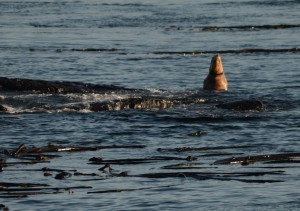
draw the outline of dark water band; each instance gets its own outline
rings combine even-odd
[[[260,53],[279,53],[294,52],[292,53],[300,52],[300,49],[298,48],[291,48],[273,49],[258,49],[252,48],[254,49],[247,49],[229,50],[220,50],[202,51],[161,51],[153,52],[153,54],[159,54],[157,55],[167,54],[171,54],[169,55],[176,54],[188,55],[207,54],[241,54]]]
[[[240,49],[218,50],[198,50],[192,51],[194,50],[188,51],[160,51],[146,52],[146,54],[167,55],[172,55],[176,54],[181,55],[188,55],[209,54],[241,54],[262,53],[285,53],[289,52],[296,53],[300,52],[300,48],[296,47],[292,48],[286,48],[270,49],[258,48]],[[55,53],[56,51],[58,53],[71,51],[72,52],[94,52],[98,53],[100,52],[117,53],[122,55],[133,54],[138,54],[138,52],[128,52],[124,49],[110,48],[105,49],[101,48],[79,48],[77,49],[55,49]],[[51,49],[45,49],[29,48],[30,53],[31,52],[40,51],[47,51]]]
[[[230,26],[178,26],[174,25],[170,26],[163,26],[161,27],[167,30],[189,30],[193,31],[197,30],[202,31],[208,31],[210,32],[222,30],[223,31],[230,30],[228,31],[239,30],[244,30],[248,31],[255,30],[270,30],[285,29],[296,28],[300,27],[300,24],[277,24],[273,25],[250,25]]]

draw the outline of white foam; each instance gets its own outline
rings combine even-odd
[[[83,93],[85,94],[77,93],[72,93],[70,94],[66,94],[66,97],[71,100],[74,100],[80,102],[96,102],[109,101],[125,99],[131,96],[127,94],[117,94],[113,93],[107,94],[89,93]]]

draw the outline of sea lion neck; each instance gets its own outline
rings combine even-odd
[[[216,77],[215,76],[223,75],[224,73],[223,72],[219,73],[213,72],[215,71],[211,71],[210,70],[209,75]]]

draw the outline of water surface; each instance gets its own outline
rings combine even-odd
[[[299,51],[283,52],[225,53],[221,55],[230,90],[225,93],[206,92],[202,90],[202,83],[207,74],[212,54],[191,54],[195,51],[218,51],[252,49],[291,49],[300,47],[299,27],[282,28],[274,26],[299,24],[300,1],[163,1],[75,1],[71,0],[59,1],[14,1],[0,1],[0,60],[1,77],[35,79],[53,81],[74,81],[84,83],[112,85],[139,90],[135,91],[100,92],[88,93],[53,93],[0,91],[0,104],[8,108],[8,112],[0,113],[1,137],[1,149],[15,150],[22,142],[28,147],[45,147],[49,143],[65,146],[144,145],[143,149],[106,149],[91,151],[57,153],[60,157],[32,165],[17,164],[5,167],[0,174],[1,182],[28,183],[45,183],[53,187],[89,186],[89,189],[60,190],[60,194],[54,191],[21,198],[17,197],[5,198],[2,190],[1,203],[12,210],[77,210],[180,210],[184,209],[203,210],[221,209],[228,210],[296,210],[300,208],[299,163],[269,164],[258,162],[247,166],[235,165],[210,165],[217,160],[233,157],[299,152],[300,101],[299,88]],[[228,172],[251,172],[284,170],[283,174],[272,174],[242,178],[251,180],[279,180],[282,182],[249,182],[237,181],[242,177],[234,177],[234,180],[208,179],[203,180],[189,177],[148,178],[137,175],[149,173],[189,171],[207,173],[220,173],[225,179]],[[163,109],[154,108],[121,110],[115,107],[109,111],[94,112],[88,108],[91,103],[109,103],[131,98],[148,98],[154,99],[171,100],[174,106]],[[120,165],[112,164],[113,174],[97,170],[104,166],[88,164],[91,157],[101,157],[105,160],[156,157],[159,156],[179,157],[183,160],[163,160],[149,163]],[[217,108],[219,103],[250,99],[262,101],[265,106],[263,111],[235,111]],[[41,171],[43,167],[65,170],[73,174],[73,170],[85,173],[95,173],[99,176],[73,176],[64,180],[56,180],[54,171],[52,177],[45,177]],[[219,146],[253,146],[248,148],[236,148],[213,150],[179,152],[170,150],[160,151],[156,149],[174,149],[180,147],[215,147]],[[163,169],[162,167],[177,164],[195,164],[196,169]],[[117,189],[128,190],[123,192],[95,193],[91,192]],[[8,162],[21,161],[7,156],[2,152],[0,156]],[[201,137],[188,135],[199,130],[207,133]],[[185,161],[186,156],[197,157],[196,161]],[[124,171],[128,171],[128,177],[115,176]],[[204,27],[224,27],[214,29]],[[80,110],[76,105],[84,105]]]

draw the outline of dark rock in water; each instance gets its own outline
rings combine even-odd
[[[75,82],[63,82],[39,80],[25,79],[13,78],[11,79],[3,77],[0,77],[0,91],[36,91],[48,93],[54,92],[55,93],[79,93],[96,92],[107,91],[126,90],[130,90],[125,88],[111,85],[97,85],[85,83]]]
[[[188,134],[190,136],[199,136],[206,135],[206,132],[198,130],[198,131]]]
[[[7,108],[2,105],[0,105],[0,112],[7,112],[8,111]]]
[[[128,176],[128,172],[126,171],[122,172],[117,176],[125,177]]]
[[[44,175],[45,177],[52,176],[52,174],[48,172],[45,172]]]
[[[62,172],[58,174],[55,176],[55,179],[60,179],[58,180],[64,179],[72,176],[71,175],[71,174],[67,172]]]
[[[244,111],[251,110],[256,111],[260,111],[262,110],[264,106],[262,102],[258,100],[241,100],[243,101],[238,101],[226,103],[224,103],[216,105],[219,109],[220,108],[232,110]]]
[[[102,158],[98,157],[95,157],[91,158],[88,160],[93,162],[96,163],[100,162],[100,163],[104,160]]]

